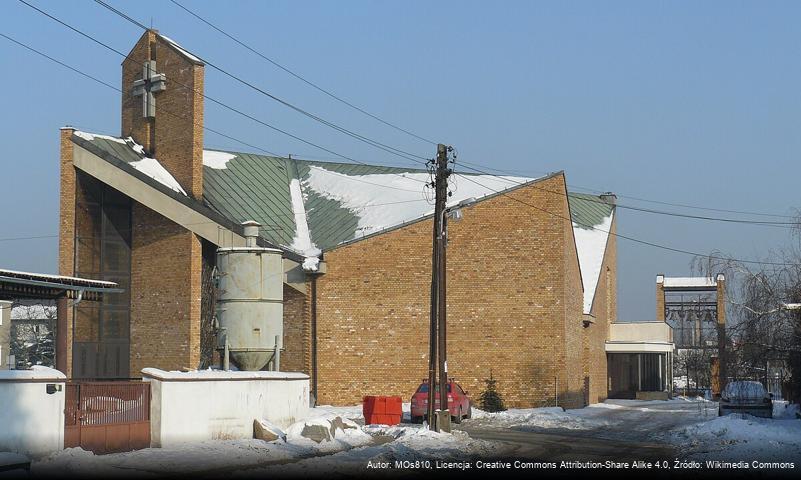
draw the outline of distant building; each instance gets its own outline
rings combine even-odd
[[[61,131],[60,273],[115,281],[126,293],[107,296],[100,305],[81,304],[70,313],[68,375],[79,378],[137,377],[144,366],[164,369],[203,368],[217,361],[214,321],[216,293],[213,278],[216,248],[244,246],[243,221],[255,220],[262,225],[258,245],[281,249],[284,262],[282,370],[309,372],[314,393],[321,403],[354,404],[367,394],[410,395],[427,373],[432,207],[422,194],[429,177],[425,169],[314,161],[204,148],[204,63],[151,29],[144,34],[123,63],[122,133],[118,136],[94,134],[67,127]],[[616,252],[615,195],[598,196],[568,192],[564,172],[536,179],[485,175],[456,175],[452,203],[474,196],[478,202],[465,209],[461,222],[450,222],[448,254],[448,371],[476,396],[492,371],[504,400],[511,406],[559,405],[578,406],[607,397],[606,341],[616,314]]]
[[[29,301],[24,301],[16,303],[11,310],[11,329],[10,333],[11,347],[18,368],[26,368],[33,365],[40,365],[52,367],[55,365],[55,331],[57,319],[57,309],[53,302],[46,303]]]

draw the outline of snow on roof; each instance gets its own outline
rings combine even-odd
[[[74,133],[77,137],[90,141],[97,139],[102,139],[126,145],[142,157],[141,160],[130,162],[129,165],[167,187],[186,196],[186,193],[177,181],[161,164],[158,160],[146,156],[145,151],[143,146],[137,143],[130,137],[124,139],[110,136],[91,133],[76,130]]]
[[[157,35],[170,44],[179,51],[187,57],[192,60],[199,63],[206,63],[203,60],[191,53],[176,42],[170,38],[160,33]]]
[[[311,238],[301,185],[298,179],[291,179],[289,187],[293,214],[295,219],[296,227],[296,233],[290,248],[303,254],[306,258],[302,265],[305,270],[316,271],[319,263],[319,256],[322,252],[314,243]]]
[[[97,139],[102,139],[122,144],[128,146],[137,153],[141,155],[145,155],[143,146],[135,142],[132,137],[123,138],[115,137],[107,135],[92,133],[76,130],[73,134],[85,140],[90,141]]]
[[[29,277],[35,280],[41,279],[52,280],[56,282],[84,283],[103,286],[114,287],[118,286],[115,282],[96,280],[84,278],[47,274],[18,271],[5,269],[0,269],[0,276],[23,277]]]
[[[11,308],[11,320],[44,320],[56,318],[56,306],[52,305],[33,304],[31,305],[18,305]]]
[[[668,287],[716,287],[717,283],[715,279],[711,277],[663,277],[663,286]]]
[[[205,370],[195,370],[186,372],[178,371],[166,371],[151,367],[142,369],[142,374],[146,377],[150,377],[165,380],[190,381],[211,381],[252,379],[256,380],[263,379],[309,379],[308,375],[302,373],[273,371],[237,371],[215,370],[211,369]]]
[[[593,302],[600,275],[614,213],[609,214],[601,223],[590,228],[573,223],[574,234],[584,290],[583,301],[583,312],[588,315],[591,311]]]
[[[215,169],[227,169],[227,162],[237,157],[236,155],[226,152],[211,150],[203,150],[203,165]]]
[[[422,195],[426,183],[430,181],[429,173],[389,173],[358,175],[348,175],[328,170],[319,166],[310,166],[308,176],[303,182],[303,186],[325,198],[339,201],[342,207],[351,211],[358,219],[358,226],[354,239],[405,223],[433,213],[433,205],[425,200]],[[456,188],[448,204],[454,205],[463,200],[473,197],[479,199],[534,179],[519,177],[500,177],[489,175],[470,175],[476,184],[456,175]]]
[[[141,158],[141,160],[129,163],[134,168],[169,188],[186,196],[186,193],[177,181],[161,164],[158,160],[148,157]]]

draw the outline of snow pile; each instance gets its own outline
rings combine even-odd
[[[801,418],[801,410],[799,404],[789,404],[789,402],[777,400],[773,402],[773,419],[796,419]]]
[[[226,152],[210,150],[203,150],[203,165],[215,169],[226,169],[228,162],[236,157],[236,155]]]
[[[283,465],[277,465],[264,469],[236,472],[234,476],[241,476],[250,478],[275,476],[291,478],[307,476],[346,477],[360,477],[370,473],[411,473],[415,470],[394,471],[395,461],[424,462],[459,460],[472,457],[495,458],[504,455],[510,455],[512,450],[508,444],[471,439],[466,433],[456,431],[452,434],[431,432],[422,426],[398,426],[396,427],[364,427],[366,431],[377,438],[376,444],[340,452],[330,455],[305,459],[295,463]],[[368,465],[386,464],[388,469],[368,470]]]
[[[607,423],[602,420],[582,417],[571,412],[566,412],[560,407],[554,407],[523,409],[511,409],[501,412],[489,413],[473,407],[472,412],[472,419],[465,421],[475,425],[524,429],[555,429],[578,430],[587,430],[599,427]]]
[[[666,440],[684,451],[690,458],[703,460],[752,461],[801,461],[801,421],[792,419],[765,419],[743,414],[732,414],[669,432],[666,436]]]
[[[339,451],[372,443],[373,437],[363,431],[359,425],[352,421],[338,415],[330,414],[328,415],[308,418],[292,424],[286,431],[286,443],[293,445],[312,449],[322,452]]]
[[[586,226],[573,223],[574,235],[584,290],[583,305],[585,315],[590,313],[603,262],[610,229],[612,224],[613,214],[611,214],[598,225]]]

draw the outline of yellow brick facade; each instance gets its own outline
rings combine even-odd
[[[492,371],[502,395],[510,406],[582,405],[586,399],[585,383],[589,383],[591,398],[605,397],[605,384],[596,367],[602,364],[605,378],[605,326],[583,327],[581,282],[562,173],[542,181],[480,202],[465,210],[462,222],[451,222],[448,252],[448,372],[476,397]],[[319,403],[346,404],[358,403],[362,395],[381,394],[409,397],[427,373],[429,298],[432,220],[425,220],[325,252],[328,272],[319,278],[316,305],[318,399]],[[585,344],[589,345],[587,364],[598,364],[585,375]],[[607,258],[605,265],[614,270],[614,258]],[[509,196],[539,208],[529,208]],[[612,291],[610,304],[617,303]]]

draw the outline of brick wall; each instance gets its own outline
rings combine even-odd
[[[563,366],[563,371],[559,375],[559,397],[558,405],[573,408],[584,406],[586,398],[586,383],[582,358],[584,353],[583,300],[583,291],[581,274],[575,242],[573,228],[569,209],[566,204],[564,209],[560,212],[558,217],[552,216],[550,220],[556,223],[563,229],[564,243],[563,261],[564,265],[564,276],[559,300],[564,303],[564,330],[565,352],[564,356],[558,359],[558,365]],[[553,193],[555,195],[567,195],[567,189]],[[548,401],[546,405],[553,405]]]
[[[131,308],[131,374],[137,376],[142,367],[156,367],[164,369],[197,368],[200,361],[202,274],[202,243],[197,236],[136,202],[133,209]],[[131,136],[166,168],[190,196],[200,199],[202,194],[203,104],[203,66],[185,57],[151,31],[146,31],[122,64],[122,136]],[[132,94],[134,80],[142,78],[142,64],[149,59],[155,60],[157,73],[165,73],[167,89],[156,94],[156,118],[150,119],[142,118],[142,99]]]
[[[122,137],[131,136],[140,144],[144,146],[149,155],[155,157],[175,178],[188,194],[198,199],[202,197],[203,104],[204,66],[186,58],[152,31],[144,33],[122,65]],[[156,119],[142,118],[142,98],[132,94],[134,81],[142,78],[143,63],[149,59],[155,60],[157,72],[166,74],[166,91],[155,93],[156,103]]]
[[[153,367],[169,370],[184,368],[197,368],[200,358],[201,289],[202,247],[200,240],[192,233],[140,204],[133,203],[132,267],[131,282],[131,325],[130,329],[131,375],[138,376],[143,367]]]
[[[309,296],[302,293],[284,283],[284,292],[283,347],[281,359],[281,370],[311,374],[311,329]]]
[[[75,130],[67,127],[60,130],[60,158],[59,235],[58,268],[59,274],[71,276],[75,274],[74,269],[75,204],[75,189],[76,175],[73,163],[73,144],[70,139]],[[70,327],[67,333],[67,370],[65,374],[70,378],[72,370],[72,349],[73,333]],[[72,309],[67,309],[66,325],[72,325],[73,315]]]
[[[582,386],[581,339],[581,291],[575,254],[565,253],[565,245],[573,240],[569,221],[555,221],[553,215],[528,207],[505,196],[497,196],[465,209],[463,221],[451,222],[448,255],[448,305],[449,373],[477,398],[491,369],[502,395],[510,406],[530,406],[554,403],[555,376],[560,375],[568,407],[575,403]],[[410,396],[427,371],[428,329],[432,220],[426,220],[326,252],[328,272],[318,280],[318,396],[321,403],[350,404],[359,402],[362,395],[379,394]],[[559,216],[570,217],[565,196],[542,190],[565,192],[564,176],[559,173],[532,186],[517,189],[508,194]]]

